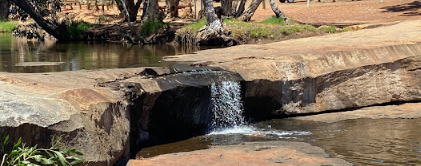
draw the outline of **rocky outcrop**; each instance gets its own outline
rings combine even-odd
[[[211,119],[210,85],[219,81],[230,80],[242,81],[241,77],[234,73],[223,71],[217,68],[200,69],[187,66],[179,66],[174,68],[151,68],[123,69],[34,74],[0,73],[0,133],[10,135],[12,143],[22,136],[23,142],[30,146],[37,144],[41,147],[48,147],[53,136],[64,135],[65,146],[75,148],[83,152],[88,165],[113,165],[120,161],[124,162],[131,154],[135,155],[140,144],[152,138],[162,138],[181,139],[196,134],[203,134],[207,128]]]
[[[128,155],[129,143],[129,120],[130,116],[128,108],[128,102],[121,99],[122,94],[103,87],[94,87],[96,83],[90,72],[86,71],[82,72],[49,73],[37,74],[22,74],[0,73],[0,132],[2,136],[9,135],[13,143],[20,137],[27,146],[49,147],[51,142],[51,138],[64,135],[63,139],[65,146],[78,149],[83,153],[88,165],[113,165],[121,158]],[[128,73],[129,70],[124,71],[100,71],[96,72],[94,77],[101,79],[113,79]]]
[[[267,116],[311,113],[367,106],[398,101],[419,101],[421,97],[419,71],[421,49],[419,27],[414,26],[421,23],[419,20],[412,22],[404,22],[390,26],[353,32],[317,37],[312,37],[262,45],[246,45],[233,47],[226,49],[201,51],[193,56],[187,55],[182,55],[174,57],[169,57],[168,61],[190,61],[193,65],[210,66],[217,66],[229,71],[238,72],[245,81],[244,88],[245,111],[252,116],[269,117]],[[397,34],[395,29],[405,29],[405,32]]]

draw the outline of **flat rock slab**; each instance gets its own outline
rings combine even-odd
[[[421,103],[404,103],[406,104],[398,105],[376,106],[368,107],[350,111],[344,112],[327,113],[316,115],[300,117],[296,117],[293,119],[304,120],[322,122],[329,123],[333,123],[345,120],[364,118],[374,119],[391,118],[395,119],[399,118],[406,119],[410,119],[421,118]]]
[[[19,63],[15,64],[15,66],[22,67],[27,67],[42,66],[56,66],[66,63],[64,62],[21,62],[23,63]]]
[[[243,143],[239,145],[227,146],[218,146],[208,149],[195,151],[161,155],[156,157],[139,160],[130,160],[127,166],[140,166],[171,165],[175,166],[180,165],[186,166],[207,165],[230,166],[236,165],[247,166],[268,166],[275,165],[279,166],[286,165],[318,165],[341,166],[353,165],[339,158],[330,158],[328,154],[325,153],[323,149],[306,143],[298,142],[276,141],[274,142],[261,142]]]
[[[191,54],[171,56],[166,57],[166,61],[184,61],[193,62],[193,64],[206,64],[219,67],[233,71],[238,71],[240,74],[253,71],[249,66],[254,61],[259,61],[260,67],[265,67],[269,65],[263,62],[283,61],[284,63],[303,62],[320,59],[320,57],[339,52],[345,52],[359,50],[376,49],[381,47],[385,47],[397,45],[414,44],[421,42],[421,21],[411,21],[401,22],[391,26],[387,26],[371,29],[320,36],[289,40],[260,45],[241,45],[223,49],[215,49],[199,51],[195,54]],[[382,59],[376,62],[388,61],[404,57],[390,57],[390,59]],[[386,50],[380,50],[379,54],[387,54]],[[260,73],[260,75],[267,75],[273,73]],[[356,55],[364,53],[362,52],[355,52]],[[242,68],[243,65],[248,65],[246,69]],[[342,69],[347,66],[342,64]]]

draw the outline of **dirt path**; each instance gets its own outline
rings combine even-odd
[[[281,10],[286,13],[288,17],[298,21],[313,24],[361,24],[380,23],[400,21],[411,20],[421,20],[421,1],[417,0],[386,0],[382,3],[378,0],[348,1],[344,1],[340,0],[336,2],[327,1],[323,2],[311,1],[308,9],[306,0],[298,0],[294,3],[280,3],[279,0],[275,0]],[[74,6],[72,11],[68,7],[63,10],[63,14],[69,15],[73,15],[76,20],[82,19],[89,22],[98,23],[111,23],[121,20],[117,16],[119,12],[116,6],[112,6],[109,10],[102,11],[88,10],[84,5],[81,11],[78,6]],[[253,21],[261,21],[274,15],[269,5],[269,1],[265,0],[266,9],[263,9],[263,5],[262,3],[252,18]],[[198,10],[200,10],[200,0],[197,1]],[[100,21],[99,16],[104,16],[102,21]],[[220,3],[215,3],[214,6],[220,6]],[[141,11],[138,17],[140,20]],[[165,5],[163,2],[159,5]]]
[[[421,1],[415,0],[386,0],[382,3],[378,0],[372,0],[341,2],[322,2],[312,1],[308,9],[306,1],[300,0],[295,3],[282,3],[277,2],[279,8],[290,17],[295,20],[302,22],[314,24],[330,24],[334,23],[338,24],[354,24],[377,23],[393,22],[397,21],[414,20],[421,20]],[[256,21],[261,21],[273,15],[268,2],[266,2],[266,9],[259,8],[256,12],[252,19]]]

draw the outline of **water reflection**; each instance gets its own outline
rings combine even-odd
[[[168,66],[173,64],[166,62],[160,62],[163,56],[191,53],[195,51],[199,48],[185,48],[175,47],[171,45],[148,45],[144,46],[136,45],[131,45],[116,43],[97,43],[93,42],[61,43],[55,43],[55,41],[48,41],[43,42],[29,41],[24,38],[16,38],[9,34],[0,34],[0,71],[15,72],[42,72],[69,71],[85,69],[89,70],[103,68],[122,68],[148,66]],[[65,62],[63,63],[44,63],[46,62]],[[36,63],[27,63],[29,62],[38,62]]]
[[[421,125],[421,119],[362,119],[348,120],[335,123],[328,123],[305,121],[290,119],[275,119],[255,124],[251,127],[252,131],[246,130],[242,130],[245,132],[231,132],[223,134],[213,134],[197,137],[174,143],[145,148],[138,153],[136,157],[149,157],[161,154],[202,149],[206,148],[211,145],[227,145],[238,144],[242,142],[283,140],[298,141],[306,142],[325,149],[327,153],[334,157],[342,158],[356,165],[417,165],[421,164],[421,132],[419,132]]]

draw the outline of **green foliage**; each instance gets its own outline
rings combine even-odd
[[[261,22],[261,23],[266,24],[280,25],[282,26],[286,25],[286,24],[283,18],[278,18],[274,16],[273,16],[269,18]]]
[[[336,31],[336,26],[327,26],[329,27],[325,26],[323,26],[318,29],[321,31],[327,33],[335,33]]]
[[[140,34],[142,36],[148,36],[157,33],[158,31],[166,26],[168,26],[169,25],[159,20],[154,19],[152,20],[146,20],[141,23],[141,27]]]
[[[92,24],[82,21],[80,22],[70,22],[67,27],[67,29],[70,35],[74,38],[78,38],[86,32],[86,30],[92,26]]]
[[[4,154],[2,158],[0,166],[29,166],[50,165],[59,166],[57,165],[67,166],[71,166],[83,162],[84,160],[73,155],[84,155],[75,149],[68,148],[61,150],[62,142],[61,144],[62,135],[56,139],[52,138],[52,144],[51,148],[47,149],[37,148],[37,144],[33,147],[29,147],[25,146],[25,144],[21,142],[21,137],[9,152],[6,147],[9,142],[9,136],[6,136],[2,146],[2,151]]]
[[[0,31],[7,32],[12,32],[16,27],[19,23],[18,21],[0,21]]]

